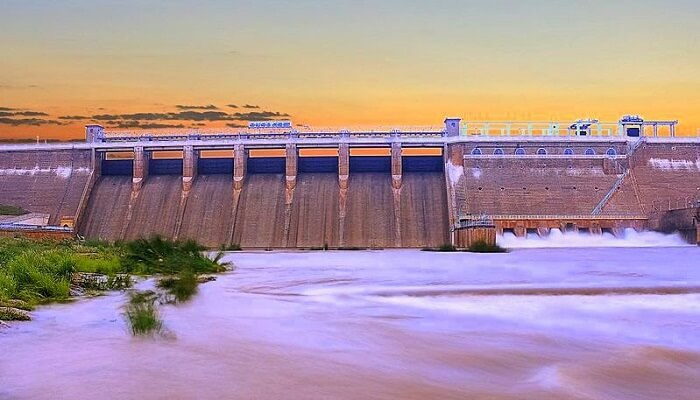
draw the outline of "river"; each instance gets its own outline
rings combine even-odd
[[[38,308],[31,323],[16,323],[0,332],[0,399],[429,399],[700,399],[700,247],[682,246],[676,237],[644,236],[622,239],[576,238],[574,248],[561,247],[557,235],[533,248],[533,241],[502,237],[500,241],[516,249],[507,254],[434,253],[411,250],[303,252],[241,252],[227,255],[237,268],[202,286],[190,303],[162,307],[167,335],[153,339],[131,338],[121,315],[126,296],[121,293]]]

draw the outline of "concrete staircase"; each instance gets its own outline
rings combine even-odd
[[[622,185],[626,177],[629,175],[630,171],[629,169],[625,169],[625,171],[619,176],[610,189],[593,210],[591,214],[594,215],[600,215],[603,209],[607,204],[615,193]]]

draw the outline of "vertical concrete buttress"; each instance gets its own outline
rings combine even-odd
[[[235,223],[238,209],[238,206],[247,171],[247,153],[244,145],[240,144],[234,147],[233,193],[231,206],[232,208],[232,221],[227,234],[228,238],[228,244],[233,244],[234,242]]]
[[[339,146],[338,160],[339,194],[339,198],[338,211],[339,221],[338,225],[339,229],[338,235],[339,241],[339,247],[345,246],[344,229],[346,211],[349,173],[349,145],[346,143],[341,143]]]
[[[401,143],[395,142],[391,144],[391,165],[392,183],[392,187],[396,189],[400,188],[402,184],[402,168],[401,147]]]
[[[144,181],[148,175],[149,169],[149,160],[147,154],[142,146],[136,146],[134,149],[133,172],[132,176],[133,192],[139,192],[142,186]]]
[[[186,193],[191,189],[192,185],[197,173],[197,160],[198,156],[197,152],[192,145],[185,145],[183,149],[183,175],[182,177],[183,189]]]
[[[105,156],[105,153],[98,152],[94,149],[93,148],[91,155],[91,166],[93,173],[95,177],[96,178],[102,175],[102,161]]]
[[[291,143],[286,145],[286,188],[291,190],[295,188],[296,184],[298,167],[298,154],[297,149],[295,144]]]
[[[236,145],[234,148],[234,188],[237,190],[241,190],[243,186],[246,174],[247,160],[247,153],[243,145]]]
[[[285,153],[286,160],[285,161],[285,203],[284,226],[284,233],[283,237],[285,242],[285,246],[289,246],[289,233],[291,222],[292,206],[294,194],[294,190],[296,186],[298,170],[298,153],[296,145],[297,144],[290,143],[286,144]]]
[[[395,236],[394,245],[397,247],[402,247],[401,227],[401,223],[415,223],[415,221],[401,221],[401,197],[402,175],[401,143],[395,141],[391,146],[391,167],[392,183],[391,181],[394,204],[394,216]]]
[[[190,191],[197,174],[197,165],[198,153],[192,145],[185,145],[183,148],[183,159],[182,182],[182,189],[180,202],[172,236],[175,240],[179,239],[184,217],[184,215]]]

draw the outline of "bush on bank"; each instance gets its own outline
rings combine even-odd
[[[219,252],[213,260],[203,253],[206,248],[191,240],[181,242],[168,240],[160,236],[154,236],[149,239],[139,239],[126,243],[124,255],[121,260],[122,265],[128,273],[147,274],[176,274],[187,269],[197,274],[223,272],[227,265],[221,262],[223,253]]]
[[[131,282],[127,274],[149,275],[156,274],[167,275],[163,280],[165,289],[173,295],[177,301],[184,301],[195,293],[199,274],[223,272],[229,264],[222,262],[223,252],[211,258],[204,254],[204,248],[193,241],[180,242],[167,240],[157,236],[124,243],[111,243],[92,241],[79,242],[75,241],[54,242],[9,238],[0,239],[0,307],[19,309],[17,301],[29,308],[36,304],[67,299],[71,294],[72,284],[80,286],[78,291],[121,289],[128,287]],[[78,277],[93,274],[103,277],[95,286],[88,279],[75,280],[76,272]],[[6,312],[0,319],[9,319]],[[178,276],[172,279],[167,276]]]

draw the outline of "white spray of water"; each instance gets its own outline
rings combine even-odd
[[[700,160],[696,160],[695,162],[686,160],[663,159],[659,158],[650,158],[648,162],[652,167],[664,170],[688,170],[695,169],[700,170]]]
[[[476,180],[479,180],[481,176],[481,169],[479,168],[473,168],[471,169],[472,175]]]
[[[558,229],[551,230],[549,236],[541,237],[533,232],[522,238],[517,237],[512,233],[507,233],[497,238],[497,243],[501,246],[508,248],[556,248],[579,247],[671,247],[688,245],[679,234],[666,234],[648,231],[638,232],[631,228],[625,230],[623,237],[616,237],[608,232],[601,235],[593,235],[581,232],[577,233],[571,232],[563,233]]]
[[[36,166],[30,169],[22,168],[10,168],[4,169],[0,168],[0,176],[31,176],[53,174],[60,178],[65,179],[69,178],[73,173],[86,174],[90,172],[90,168],[76,168],[68,167],[46,168],[40,168]]]
[[[448,176],[449,177],[451,185],[454,187],[462,176],[464,171],[462,166],[458,166],[454,165],[451,161],[448,161],[447,165],[446,163]]]

